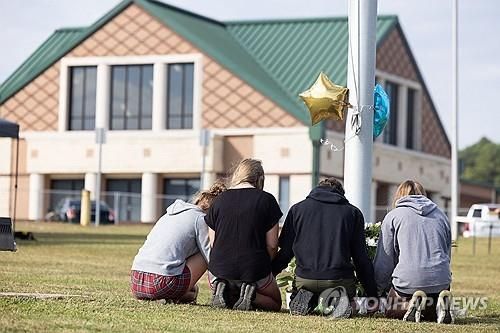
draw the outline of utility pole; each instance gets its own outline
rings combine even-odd
[[[359,208],[366,220],[371,217],[371,194],[372,172],[373,138],[373,112],[374,96],[376,41],[377,0],[348,0],[349,49],[348,54],[348,78],[347,82],[350,94],[349,99],[350,104],[357,106],[356,109],[349,108],[346,124],[346,132],[344,180],[346,196],[351,203]],[[357,126],[351,126],[353,118],[357,119]]]

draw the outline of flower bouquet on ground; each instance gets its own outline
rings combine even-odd
[[[378,223],[370,224],[366,224],[365,227],[365,233],[367,250],[369,259],[373,261],[375,257],[376,251],[377,246],[380,235],[382,222],[376,222]]]
[[[379,240],[381,229],[382,222],[379,222],[371,224],[365,224],[365,230],[366,246],[369,259],[373,261],[375,257],[377,246]],[[366,298],[362,296],[365,294],[364,289],[358,280],[356,287],[356,292],[357,296],[356,301],[359,314],[367,314],[366,303]]]

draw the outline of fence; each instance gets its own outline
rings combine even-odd
[[[118,192],[102,192],[101,197],[101,210],[109,209],[112,215],[115,224],[122,223],[139,223],[141,220],[141,205],[142,197],[140,193]],[[81,190],[55,190],[44,190],[39,193],[38,200],[41,204],[42,220],[65,220],[63,209],[64,202],[70,201],[79,208],[79,203],[81,200]],[[30,220],[29,213],[29,199],[33,200],[35,196],[24,189],[19,189],[18,194],[16,220]],[[154,195],[154,199],[157,209],[156,219],[160,217],[169,205],[177,199],[190,200],[190,197],[186,196],[160,195]],[[0,216],[11,216],[13,211],[13,192],[10,192],[10,202],[6,199],[9,198],[9,189],[0,188]]]
[[[115,223],[138,223],[141,219],[141,202],[143,198],[140,193],[120,192],[103,192],[101,198],[105,205],[110,208],[114,216]],[[43,208],[43,218],[46,219],[50,218],[50,214],[59,208],[61,202],[66,199],[74,199],[76,202],[81,200],[81,190],[53,190],[43,190],[40,194],[39,200],[41,201]],[[154,203],[157,208],[156,218],[160,217],[169,205],[177,199],[188,201],[192,198],[188,196],[170,195],[157,194],[153,197]],[[30,194],[26,189],[20,188],[18,192],[17,211],[17,220],[29,220],[29,206]],[[11,216],[13,200],[11,191],[10,202],[5,199],[9,197],[9,190],[5,188],[0,188],[0,216]],[[367,222],[376,222],[382,221],[385,216],[393,207],[388,206],[375,206],[375,220],[371,221],[371,216],[365,218]],[[458,209],[459,215],[464,216],[468,213],[469,207]],[[463,232],[464,224],[459,224],[460,234]],[[450,213],[447,210],[442,208],[446,214]],[[286,211],[282,212],[286,215]]]

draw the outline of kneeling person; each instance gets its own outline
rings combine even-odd
[[[252,159],[244,159],[237,166],[232,176],[231,187],[216,200],[205,217],[205,221],[209,228],[209,236],[213,245],[211,253],[209,268],[209,276],[212,289],[212,306],[222,308],[232,308],[238,310],[250,310],[254,308],[272,311],[279,311],[281,307],[281,295],[275,279],[271,272],[271,262],[277,250],[278,234],[278,222],[281,217],[282,213],[276,200],[270,193],[263,191],[264,181],[264,171],[260,161]]]
[[[318,298],[323,307],[328,309],[327,313],[335,317],[350,317],[352,313],[351,303],[356,292],[356,286],[354,270],[364,289],[369,297],[377,297],[372,263],[367,256],[363,216],[359,209],[350,204],[344,196],[344,190],[342,184],[334,178],[329,178],[320,182],[318,186],[312,190],[306,199],[292,206],[287,215],[279,240],[280,249],[273,263],[273,274],[279,274],[295,255],[296,261],[296,275],[290,308],[291,313],[304,315],[310,312],[316,305]]]
[[[226,189],[222,183],[216,183],[207,191],[199,192],[195,197],[192,204],[177,200],[167,208],[166,214],[161,217],[150,232],[144,244],[140,249],[133,262],[131,274],[131,292],[137,299],[150,300],[170,300],[187,303],[196,301],[198,289],[196,283],[206,271],[210,248],[208,234],[208,229],[204,221],[205,214],[216,197]]]
[[[440,323],[450,323],[454,322],[450,289],[451,277],[450,263],[451,253],[451,233],[448,218],[426,195],[425,190],[421,184],[412,180],[407,180],[399,185],[394,200],[394,209],[386,215],[383,222],[374,263],[376,281],[380,292],[388,293],[388,308],[385,313],[387,317],[409,321],[419,322],[422,318],[427,321],[436,321]]]

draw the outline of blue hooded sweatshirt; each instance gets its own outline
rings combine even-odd
[[[416,290],[421,290],[427,293],[438,293],[443,290],[449,288],[451,281],[450,261],[451,257],[451,238],[450,225],[446,216],[433,201],[422,195],[410,195],[402,198],[396,202],[396,208],[387,214],[383,222],[374,263],[375,277],[379,291],[387,291],[392,284],[396,291],[412,295]]]

